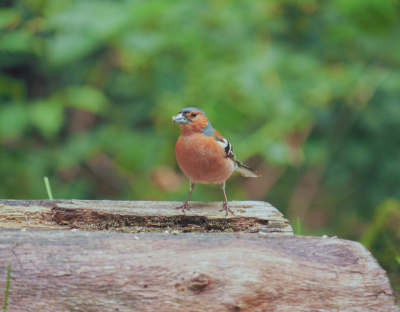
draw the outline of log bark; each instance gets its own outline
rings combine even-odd
[[[222,202],[189,202],[190,211],[184,213],[179,209],[174,209],[182,203],[178,202],[136,201],[113,201],[103,200],[99,201],[79,200],[0,200],[0,227],[7,228],[69,229],[74,228],[85,230],[105,230],[113,232],[160,232],[176,230],[186,232],[265,232],[270,233],[293,234],[290,224],[277,209],[268,203],[259,201],[250,201],[230,202],[230,206],[234,213],[225,217],[225,212],[221,212]]]
[[[394,296],[385,272],[367,250],[359,243],[338,239],[264,234],[181,234],[177,235],[156,233],[140,234],[126,234],[79,231],[64,231],[0,229],[0,294],[4,294],[8,263],[12,265],[11,282],[8,312],[17,311],[218,311],[379,311],[399,311],[394,302]],[[3,299],[0,295],[0,305]]]

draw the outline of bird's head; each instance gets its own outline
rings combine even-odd
[[[178,115],[173,117],[173,122],[180,124],[181,131],[183,135],[189,135],[195,133],[204,133],[205,136],[210,136],[214,134],[214,130],[211,125],[204,111],[198,108],[194,107],[183,108],[178,114]]]

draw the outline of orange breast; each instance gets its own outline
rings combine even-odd
[[[234,163],[231,159],[226,157],[223,147],[215,141],[214,136],[206,137],[201,133],[197,133],[187,136],[180,136],[176,145],[176,155],[179,166],[184,173],[192,182],[209,183],[220,183],[226,180],[232,173],[234,169]]]

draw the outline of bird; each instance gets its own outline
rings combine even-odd
[[[175,148],[177,162],[180,168],[190,181],[190,192],[181,206],[176,207],[176,209],[182,209],[183,213],[188,209],[188,200],[195,188],[196,183],[206,184],[213,183],[219,184],[224,194],[225,201],[221,210],[226,212],[225,216],[228,216],[228,212],[233,213],[229,206],[225,189],[225,182],[235,170],[245,177],[261,177],[260,173],[244,165],[241,161],[237,160],[232,146],[227,139],[222,136],[218,131],[214,129],[204,111],[196,107],[188,107],[179,111],[178,115],[173,117],[173,122],[180,125],[181,134],[177,141]]]

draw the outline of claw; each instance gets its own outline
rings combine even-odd
[[[228,203],[226,202],[224,202],[223,204],[223,208],[219,211],[224,211],[225,209],[226,213],[226,216],[228,216],[228,211],[233,214],[234,214],[233,212],[229,207]]]
[[[189,211],[191,210],[188,208],[188,202],[186,201],[180,206],[176,207],[176,209],[181,209],[182,207],[182,211],[185,215],[185,209]]]

